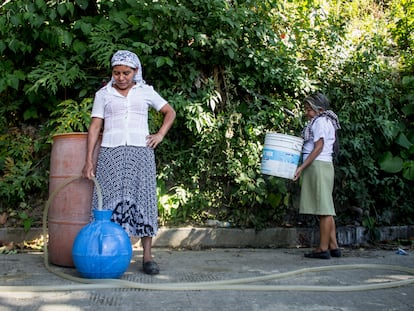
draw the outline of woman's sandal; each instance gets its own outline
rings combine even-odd
[[[320,252],[314,252],[306,253],[303,255],[307,258],[324,259],[330,259],[331,257],[329,250]]]
[[[143,263],[143,269],[144,273],[151,275],[154,275],[159,273],[160,271],[158,264],[154,261],[148,261]]]
[[[341,251],[338,247],[337,249],[331,249],[330,251],[330,255],[333,257],[341,257],[342,255]]]

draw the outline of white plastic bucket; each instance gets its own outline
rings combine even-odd
[[[261,171],[263,174],[275,176],[284,178],[293,179],[296,170],[300,159],[303,144],[303,140],[302,138],[289,135],[271,132],[268,132],[265,137],[265,142],[262,156]]]

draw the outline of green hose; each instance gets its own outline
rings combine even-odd
[[[164,283],[150,284],[140,283],[119,279],[89,279],[72,276],[52,268],[49,264],[48,257],[47,240],[44,241],[44,265],[48,271],[62,278],[78,283],[78,284],[53,285],[35,286],[0,286],[0,292],[32,292],[65,291],[124,288],[128,288],[146,290],[171,291],[219,290],[256,291],[282,291],[345,292],[393,288],[407,285],[414,284],[414,277],[405,280],[386,282],[371,284],[340,286],[295,285],[261,285],[249,284],[253,283],[286,278],[303,274],[333,270],[378,269],[402,272],[414,275],[414,269],[406,267],[390,265],[369,264],[336,265],[330,266],[305,268],[283,273],[254,277],[216,281],[202,282]],[[67,185],[82,177],[73,177],[61,184],[51,195],[45,205],[43,216],[43,234],[46,240],[47,234],[47,220],[48,210],[51,202],[58,192]],[[96,187],[98,198],[98,208],[102,209],[102,193],[99,185],[96,179],[92,178]]]

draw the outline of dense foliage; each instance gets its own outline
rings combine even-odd
[[[117,49],[129,49],[140,55],[145,80],[154,86],[177,110],[177,119],[169,135],[157,149],[160,222],[167,224],[192,222],[199,223],[211,218],[230,221],[236,226],[260,228],[298,222],[297,211],[298,184],[284,179],[262,175],[259,170],[265,132],[272,131],[299,135],[303,125],[301,101],[310,92],[321,90],[327,94],[342,123],[340,134],[341,152],[337,161],[335,199],[340,223],[351,223],[365,219],[378,224],[412,224],[414,204],[413,118],[414,76],[413,48],[414,6],[410,0],[323,1],[309,0],[292,1],[258,0],[233,1],[223,0],[121,0],[117,1],[57,0],[15,0],[6,2],[0,6],[0,100],[0,129],[0,211],[25,218],[46,197],[51,136],[56,132],[86,131],[93,94],[110,76],[109,58]],[[158,128],[160,121],[159,114],[153,113],[151,127]]]

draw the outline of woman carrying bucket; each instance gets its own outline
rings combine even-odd
[[[153,261],[151,252],[152,240],[158,230],[156,186],[156,175],[154,149],[163,139],[173,124],[176,114],[173,108],[150,86],[146,84],[142,77],[141,64],[136,54],[129,51],[122,50],[116,52],[111,59],[112,75],[111,81],[96,93],[92,110],[92,119],[88,132],[88,139],[86,161],[83,170],[83,176],[90,179],[96,174],[96,178],[102,188],[103,204],[103,209],[112,211],[112,220],[122,226],[129,236],[136,236],[141,238],[143,249],[143,271],[148,274],[159,274],[159,266]],[[164,115],[163,123],[158,132],[150,135],[148,125],[148,111],[151,107]],[[93,162],[93,151],[96,146],[102,128],[104,128],[97,164]],[[96,192],[93,198],[93,208],[98,207]]]
[[[304,255],[308,258],[329,259],[332,257],[340,257],[341,253],[337,243],[335,222],[333,216],[336,216],[335,212],[332,194],[334,183],[333,148],[336,138],[336,130],[340,128],[338,117],[333,111],[327,110],[329,106],[329,102],[325,95],[317,93],[304,98],[304,104],[306,116],[309,121],[303,132],[304,143],[302,153],[303,157],[302,164],[296,169],[294,180],[298,180],[300,176],[302,180],[300,200],[300,213],[305,214],[318,215],[320,222],[320,242],[318,247],[313,251]]]

